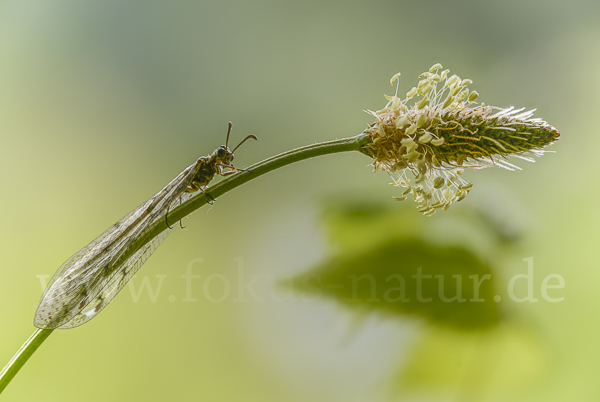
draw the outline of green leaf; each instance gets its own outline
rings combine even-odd
[[[408,314],[425,318],[433,324],[463,330],[479,330],[493,326],[498,322],[498,317],[491,280],[491,270],[468,250],[457,247],[440,247],[415,238],[400,237],[388,240],[370,248],[353,253],[345,253],[331,259],[307,273],[292,279],[293,286],[301,291],[322,295],[336,300],[349,308],[395,316]]]

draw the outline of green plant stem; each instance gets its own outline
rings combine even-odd
[[[228,177],[208,189],[209,196],[203,193],[191,198],[168,213],[169,222],[176,222],[212,200],[241,185],[253,179],[286,165],[313,157],[350,151],[361,151],[371,138],[366,135],[361,134],[357,136],[321,143],[314,144],[299,148],[277,155],[255,164],[233,175]],[[0,373],[0,394],[29,358],[53,331],[37,329],[34,333],[23,345],[7,365]],[[127,252],[122,255],[115,265],[121,264],[147,243],[167,228],[167,223],[165,219],[159,219],[151,224],[144,236],[135,241]]]
[[[229,177],[210,187],[207,191],[209,195],[199,192],[197,196],[189,199],[168,213],[168,221],[172,223],[176,222],[220,196],[249,181],[274,170],[290,164],[317,156],[352,151],[361,151],[370,139],[367,135],[361,134],[357,136],[321,143],[317,143],[292,150],[272,157],[257,163]],[[145,236],[139,238],[131,247],[115,264],[117,266],[124,262],[143,246],[167,228],[167,223],[165,219],[159,219],[150,225]]]
[[[0,394],[31,356],[53,331],[53,330],[36,329],[36,330],[27,340],[0,373]]]

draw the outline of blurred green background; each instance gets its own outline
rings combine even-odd
[[[146,289],[136,297],[127,286],[100,316],[78,329],[54,332],[4,392],[5,400],[165,401],[170,400],[243,401],[596,401],[600,397],[598,325],[600,306],[597,248],[600,213],[595,206],[600,162],[594,155],[600,144],[596,117],[600,108],[600,3],[594,0],[294,2],[266,1],[137,1],[5,1],[0,1],[0,205],[0,367],[6,363],[33,330],[32,322],[44,275],[51,276],[63,261],[161,188],[187,166],[223,143],[228,120],[234,121],[232,143],[251,133],[260,138],[236,151],[236,165],[242,167],[297,146],[359,134],[372,120],[361,110],[382,108],[392,75],[401,70],[400,93],[417,84],[416,76],[437,61],[464,78],[470,78],[486,104],[532,108],[561,131],[561,140],[537,163],[518,162],[524,171],[512,172],[494,169],[465,173],[475,188],[461,204],[431,218],[422,217],[411,202],[395,203],[385,173],[373,177],[368,158],[357,153],[329,156],[286,167],[239,188],[184,220],[187,230],[176,229],[132,281],[136,293],[145,279],[155,290],[155,302]],[[432,303],[422,310],[360,301],[347,303],[350,296],[327,286],[348,272],[382,275],[422,264],[426,271],[429,256],[444,261],[444,255],[463,255],[470,268],[493,274],[493,290],[503,300],[478,310],[450,311],[465,305]],[[510,301],[505,292],[511,276],[527,273],[526,258],[533,257],[535,303]],[[550,297],[565,297],[562,302],[548,303],[539,292],[545,276],[553,274],[564,277],[565,288],[549,290]],[[324,279],[318,286],[289,292],[290,284],[308,274]],[[192,280],[191,295],[182,276],[188,271],[201,277]],[[520,280],[516,293],[524,295],[527,287]]]

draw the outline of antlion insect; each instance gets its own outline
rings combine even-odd
[[[210,155],[201,157],[156,194],[116,223],[65,262],[57,271],[46,288],[38,307],[34,320],[34,325],[41,329],[70,328],[79,326],[96,316],[117,294],[158,247],[171,231],[169,227],[151,240],[124,261],[120,262],[121,258],[132,246],[138,238],[145,236],[150,225],[160,219],[167,219],[168,211],[190,198],[192,193],[201,191],[214,201],[205,189],[215,175],[227,176],[241,170],[231,165],[235,150],[250,138],[257,140],[257,136],[249,135],[231,151],[228,146],[232,124],[230,121],[225,145],[219,147]]]

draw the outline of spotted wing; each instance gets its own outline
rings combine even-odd
[[[42,297],[34,319],[34,325],[41,329],[69,328],[80,325],[95,316],[118,292],[167,236],[168,232],[160,234],[118,266],[114,264],[134,244],[135,240],[144,235],[151,224],[159,219],[163,219],[168,209],[177,205],[180,199],[186,195],[185,190],[189,185],[197,171],[197,163],[187,168],[162,190],[131,212],[70,258],[59,268],[48,285]]]
[[[139,250],[120,266],[119,274],[114,276],[105,284],[100,293],[91,300],[84,308],[79,311],[67,322],[59,326],[60,329],[66,329],[75,327],[84,324],[98,314],[118,293],[133,276],[170,233],[172,229],[166,229]]]

